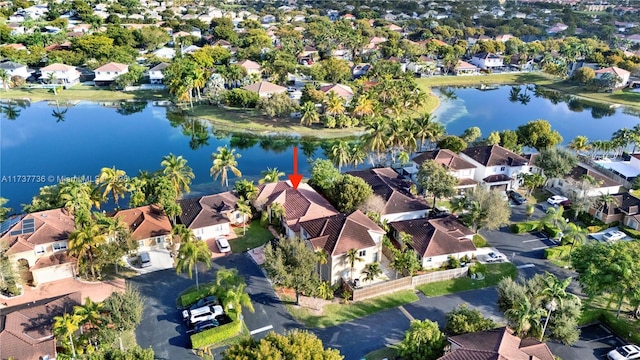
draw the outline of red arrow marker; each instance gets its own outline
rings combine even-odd
[[[293,174],[289,174],[288,177],[292,184],[293,188],[297,190],[298,186],[300,183],[303,177],[301,174],[298,174],[298,150],[297,146],[294,146],[293,151]]]

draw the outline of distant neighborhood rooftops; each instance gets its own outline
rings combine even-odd
[[[95,69],[96,72],[100,71],[101,72],[109,72],[111,71],[116,72],[120,72],[124,71],[128,69],[128,65],[114,62],[110,62],[106,64]]]

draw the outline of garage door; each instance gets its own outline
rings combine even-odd
[[[73,264],[65,264],[61,265],[53,266],[33,271],[34,282],[38,284],[54,281],[62,279],[69,278],[73,277]]]

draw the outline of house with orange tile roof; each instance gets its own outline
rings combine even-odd
[[[609,67],[601,69],[595,71],[596,78],[601,78],[605,74],[613,74],[617,79],[615,87],[622,87],[626,86],[629,81],[631,73],[629,71],[613,66],[615,67]]]
[[[380,217],[381,221],[385,220],[390,222],[394,221],[414,219],[426,217],[430,208],[426,202],[422,199],[413,195],[409,191],[413,183],[399,174],[393,168],[388,167],[384,168],[377,168],[359,171],[352,171],[347,174],[361,178],[372,187],[374,195],[378,196],[384,201],[384,205],[380,210]]]
[[[66,278],[74,277],[74,267],[76,259],[67,255],[69,235],[75,230],[74,218],[63,209],[53,209],[14,217],[4,222],[0,239],[0,246],[6,249],[5,253],[10,261],[23,276],[24,280],[35,285]]]
[[[269,97],[274,94],[283,93],[287,91],[285,87],[266,81],[261,81],[256,83],[245,86],[242,89],[257,93],[261,97]]]
[[[37,360],[57,358],[56,340],[53,334],[52,324],[55,317],[73,312],[73,307],[81,304],[80,291],[60,297],[38,302],[30,306],[20,306],[4,309],[0,318],[0,322],[3,326],[0,330],[0,339],[2,359]]]
[[[117,211],[112,217],[119,218],[121,222],[127,225],[131,233],[132,239],[138,242],[138,250],[161,249],[166,249],[167,245],[167,241],[171,240],[170,236],[172,227],[169,219],[158,205],[149,205],[145,206]]]
[[[243,223],[243,215],[237,209],[238,196],[232,192],[221,193],[199,197],[182,199],[177,202],[181,205],[182,212],[177,219],[177,224],[182,224],[193,231],[194,235],[199,239],[203,240],[212,239],[221,235],[228,235],[232,232],[231,225],[239,225]]]
[[[548,346],[544,343],[532,338],[521,339],[520,337],[516,336],[513,330],[507,327],[501,327],[495,329],[453,336],[448,338],[450,346],[444,355],[438,360],[466,360],[489,359],[516,360],[553,360],[555,358]]]
[[[52,76],[55,84],[61,84],[64,88],[68,88],[80,82],[80,73],[75,66],[72,66],[59,63],[55,63],[42,68],[41,69],[41,73],[40,80],[47,82],[49,82]]]
[[[420,219],[407,220],[390,223],[394,239],[399,242],[401,233],[406,233],[412,237],[412,241],[407,246],[415,250],[421,260],[422,268],[429,269],[439,268],[447,263],[450,256],[459,259],[465,256],[472,258],[476,252],[476,248],[473,243],[472,238],[475,233],[470,229],[464,226],[455,216],[451,215],[447,217],[428,219],[424,218]]]
[[[253,74],[260,74],[261,72],[261,67],[258,63],[251,60],[245,60],[238,62],[236,65],[243,67],[246,70],[248,75],[250,76]]]
[[[270,214],[275,202],[284,208],[284,213],[280,220],[285,230],[286,235],[290,238],[300,237],[300,222],[316,219],[338,214],[338,212],[329,202],[306,183],[300,183],[297,189],[293,188],[290,181],[282,181],[275,183],[269,183],[259,186],[259,191],[257,196],[253,203],[255,208],[260,211],[266,211]]]
[[[300,237],[308,242],[308,245],[316,251],[322,249],[329,255],[327,264],[321,265],[319,269],[322,279],[334,284],[341,279],[361,279],[366,265],[381,261],[382,256],[382,240],[386,232],[359,210],[357,210],[349,214],[337,214],[316,219],[300,222]],[[358,257],[363,260],[355,262],[352,274],[350,264],[346,256],[347,252],[352,249],[358,249]]]
[[[461,75],[474,75],[478,74],[480,69],[476,66],[467,62],[460,60],[459,59],[457,63],[453,69],[454,74],[458,76]]]
[[[328,95],[329,93],[334,92],[338,96],[342,98],[346,101],[351,101],[354,95],[353,90],[349,86],[341,84],[329,84],[321,86],[320,91]]]
[[[99,67],[95,70],[95,77],[94,81],[96,85],[108,85],[112,83],[119,76],[128,72],[129,66],[126,64],[112,62],[106,64]]]

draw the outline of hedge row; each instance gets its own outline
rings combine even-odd
[[[192,349],[202,349],[231,338],[237,335],[242,329],[242,321],[239,321],[234,311],[230,311],[226,314],[231,318],[232,322],[220,326],[215,328],[209,329],[199,333],[191,335],[190,340],[191,338]]]
[[[626,226],[619,226],[620,230],[627,234],[629,236],[635,239],[640,239],[640,231]]]
[[[474,234],[472,239],[473,243],[476,248],[482,247],[486,247],[490,246],[486,239],[479,234]]]
[[[210,283],[208,284],[202,284],[199,290],[192,288],[188,289],[180,295],[179,300],[181,306],[186,307],[207,296],[214,295],[215,289],[215,283]]]
[[[566,258],[569,254],[571,246],[569,245],[565,245],[563,246],[559,246],[545,249],[545,259],[562,259]]]
[[[581,325],[586,325],[598,322],[602,322],[612,330],[615,334],[629,342],[638,344],[640,341],[640,334],[636,332],[629,319],[625,317],[617,318],[613,312],[601,309],[588,309],[583,311],[579,323]]]
[[[587,230],[590,234],[593,233],[601,232],[607,230],[608,228],[615,227],[619,225],[619,221],[615,221],[613,222],[608,224],[604,224],[588,226]]]
[[[521,234],[533,231],[535,227],[535,224],[530,222],[523,222],[519,223],[515,223],[511,225],[511,232],[517,234]]]

